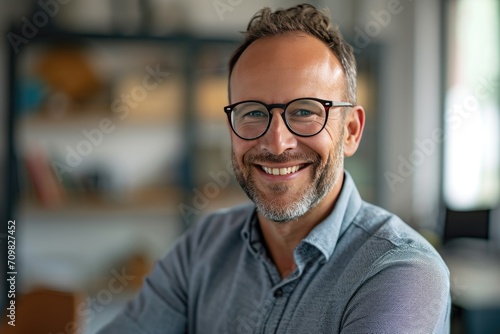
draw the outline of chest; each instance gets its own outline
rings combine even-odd
[[[342,287],[346,286],[340,273],[331,270],[330,266],[326,266],[319,260],[310,262],[299,276],[297,272],[285,279],[280,279],[277,270],[270,265],[249,256],[249,258],[227,259],[217,270],[205,268],[204,281],[193,288],[192,295],[196,296],[190,304],[190,333],[220,333],[224,334],[263,333],[330,333],[338,333],[341,327],[342,315],[349,298],[350,291],[343,291]]]

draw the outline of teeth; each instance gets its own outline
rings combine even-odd
[[[298,165],[296,166],[284,168],[271,168],[262,166],[263,169],[266,173],[274,175],[286,175],[292,173],[294,173],[298,171],[300,167]]]

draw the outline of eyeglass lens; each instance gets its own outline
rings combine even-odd
[[[290,129],[297,134],[306,136],[318,133],[324,126],[326,119],[326,114],[325,107],[318,101],[306,99],[302,99],[293,102],[288,105],[284,112],[284,117]],[[244,102],[236,106],[233,110],[231,116],[231,120],[234,131],[241,137],[250,139],[255,138],[261,135],[267,130],[270,120],[270,113],[263,104],[256,102]]]

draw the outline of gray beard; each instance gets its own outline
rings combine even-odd
[[[257,189],[255,182],[253,181],[249,169],[245,175],[239,166],[233,152],[232,157],[232,161],[236,179],[249,198],[254,202],[259,212],[263,214],[265,218],[278,223],[283,223],[298,219],[310,210],[318,205],[321,201],[331,190],[343,173],[343,146],[340,141],[336,145],[336,149],[333,156],[330,154],[327,161],[322,167],[320,158],[317,154],[313,159],[311,167],[312,181],[310,185],[305,189],[302,196],[298,199],[294,201],[287,201],[286,204],[281,204],[276,200],[266,200],[262,191]],[[276,162],[285,162],[291,160],[288,156],[276,156],[267,154],[259,156],[259,162],[267,161]],[[285,193],[289,187],[285,185],[276,185],[271,188],[272,193],[278,195]]]

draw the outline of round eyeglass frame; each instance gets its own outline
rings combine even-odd
[[[288,130],[295,135],[302,137],[311,137],[316,135],[324,129],[328,120],[330,108],[339,107],[353,107],[354,105],[348,102],[334,101],[310,97],[305,97],[292,100],[285,104],[267,104],[257,100],[245,100],[224,107],[224,111],[228,118],[229,123],[234,134],[244,140],[255,140],[265,135],[269,129],[273,115],[270,111],[275,108],[279,108],[284,110],[280,114]],[[326,113],[325,117],[325,121],[321,128],[315,133],[306,135],[295,132],[290,126],[285,116],[285,110],[293,103],[302,100],[312,100],[321,103],[324,108]],[[243,137],[236,132],[231,117],[231,113],[233,112],[234,108],[241,104],[249,102],[257,103],[264,106],[267,110],[269,114],[268,123],[264,131],[260,135],[250,138]]]

